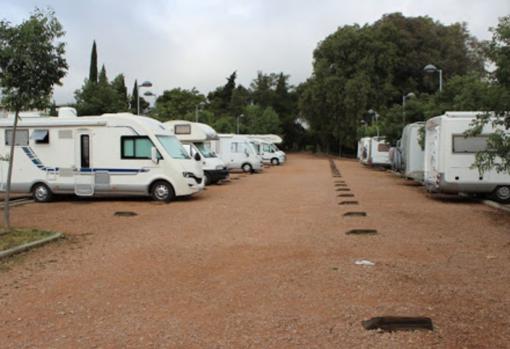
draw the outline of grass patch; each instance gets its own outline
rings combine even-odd
[[[28,243],[46,238],[56,233],[53,232],[34,229],[13,229],[12,231],[6,234],[0,235],[0,251],[6,250]]]

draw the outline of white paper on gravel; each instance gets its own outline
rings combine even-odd
[[[357,260],[354,262],[356,265],[373,266],[376,264],[368,260]]]

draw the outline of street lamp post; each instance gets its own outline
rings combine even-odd
[[[377,133],[377,137],[379,137],[379,128],[377,124],[377,121],[379,117],[379,115],[375,110],[371,109],[369,111],[368,109],[368,114],[372,116],[372,124],[374,124],[374,119],[375,121],[376,131]]]
[[[423,70],[427,73],[433,73],[438,72],[439,74],[439,92],[442,92],[443,86],[443,82],[442,69],[439,69],[435,66],[431,64],[429,64],[425,66]]]
[[[240,130],[240,118],[243,118],[244,116],[244,114],[240,114],[237,118],[237,134],[239,134]]]
[[[405,106],[406,108],[406,100],[412,98],[416,97],[416,95],[412,92],[407,93],[409,94],[403,95],[402,100],[402,115],[404,125],[406,121]]]
[[[137,115],[140,115],[140,88],[152,87],[152,83],[148,81],[146,81],[141,84],[142,85],[137,85]],[[154,94],[150,93],[151,96]],[[146,93],[149,92],[148,90]]]
[[[203,101],[201,102],[196,105],[195,106],[195,119],[197,123],[199,120],[199,110],[202,110],[205,104]]]

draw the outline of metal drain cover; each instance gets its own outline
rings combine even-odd
[[[360,211],[358,212],[348,212],[344,213],[343,217],[366,217],[368,213]]]
[[[357,205],[359,204],[358,201],[343,201],[338,204],[340,205]]]
[[[354,194],[350,194],[351,193],[347,194],[339,194],[338,197],[354,197]]]
[[[115,216],[124,217],[129,217],[135,216],[139,215],[135,212],[131,211],[118,211],[114,213]]]
[[[347,235],[373,235],[377,234],[377,230],[373,229],[353,229],[346,232]]]

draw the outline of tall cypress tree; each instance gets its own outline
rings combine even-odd
[[[137,108],[138,90],[138,86],[137,81],[136,79],[133,87],[132,96],[130,104],[130,107],[133,114],[136,114],[137,112]]]
[[[96,44],[95,39],[92,48],[89,75],[89,81],[93,83],[97,83],[98,79],[97,55]]]

